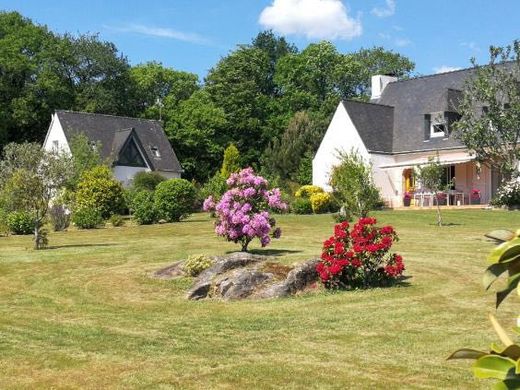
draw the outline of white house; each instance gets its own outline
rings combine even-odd
[[[92,144],[101,144],[101,157],[105,160],[112,161],[114,176],[125,185],[129,184],[137,172],[144,171],[155,171],[167,178],[180,178],[182,171],[180,164],[169,142],[159,121],[109,115],[59,110],[52,115],[51,122],[44,144],[44,150],[61,150],[71,154],[70,144],[75,135],[84,134]]]
[[[455,183],[450,192],[451,202],[468,203],[473,190],[479,190],[482,203],[488,203],[496,191],[499,183],[499,174],[485,167],[477,170],[477,165],[465,146],[452,136],[452,124],[460,118],[456,107],[461,98],[465,80],[472,75],[473,69],[466,69],[405,80],[398,80],[392,76],[378,75],[372,77],[372,95],[371,102],[343,101],[339,104],[320,146],[313,160],[313,184],[327,188],[331,169],[338,161],[338,151],[346,151],[357,150],[372,167],[375,184],[379,187],[384,200],[391,207],[402,206],[405,192],[415,194],[416,201],[425,201],[424,193],[415,185],[413,174],[414,167],[423,164],[438,153],[440,161],[445,167],[446,183],[451,180]]]

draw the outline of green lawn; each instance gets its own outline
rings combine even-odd
[[[487,388],[490,383],[472,379],[469,361],[447,362],[445,357],[459,347],[487,348],[490,341],[496,341],[486,316],[494,304],[493,293],[484,293],[480,281],[486,263],[484,258],[492,246],[481,235],[495,228],[520,228],[520,212],[472,211],[444,211],[445,221],[453,224],[442,228],[434,226],[434,211],[379,212],[375,216],[383,223],[394,224],[402,239],[395,247],[405,258],[409,286],[353,292],[330,293],[321,291],[290,299],[234,302],[210,301],[187,302],[183,297],[192,280],[162,281],[149,278],[150,272],[193,253],[221,254],[238,248],[214,236],[210,218],[199,213],[183,223],[56,233],[50,235],[51,250],[32,251],[31,237],[0,237],[0,388],[223,388],[227,389],[246,388],[368,388]],[[285,236],[268,248],[287,265],[318,255],[322,241],[331,234],[333,222],[330,216],[288,216],[278,217]],[[498,316],[504,325],[511,326],[519,311],[518,297],[514,294],[502,306]]]

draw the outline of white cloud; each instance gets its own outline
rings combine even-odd
[[[385,7],[374,7],[371,11],[372,14],[378,17],[383,18],[388,17],[394,15],[396,6],[396,4],[395,0],[385,0]]]
[[[347,9],[341,0],[273,0],[272,4],[264,9],[259,16],[259,22],[263,27],[272,29],[280,34],[289,35],[302,35],[310,39],[350,39],[362,35],[362,26],[359,18],[353,18],[348,15]]]
[[[106,28],[113,31],[128,33],[132,33],[156,37],[171,39],[198,44],[208,44],[209,40],[197,34],[184,32],[175,29],[151,26],[147,26],[139,24],[131,24],[120,27],[108,26],[103,26]]]
[[[399,47],[404,47],[409,45],[413,42],[410,39],[406,38],[397,38],[394,40],[394,44]]]
[[[481,52],[482,50],[475,42],[471,41],[469,42],[461,42],[460,44],[461,46],[469,48],[471,51],[476,52]]]
[[[460,67],[456,67],[444,65],[441,65],[441,66],[433,68],[434,72],[437,73],[443,73],[455,71],[461,69]]]

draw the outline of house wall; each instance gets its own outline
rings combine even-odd
[[[44,149],[48,151],[52,151],[54,147],[54,141],[58,141],[58,149],[66,153],[70,154],[71,152],[69,145],[62,127],[58,117],[56,114],[53,114],[51,118],[51,123],[48,131],[43,145]]]
[[[149,168],[124,166],[117,165],[112,168],[115,178],[119,181],[126,187],[130,185],[136,173],[141,172],[148,172],[152,171]]]
[[[353,123],[342,103],[340,103],[337,108],[312,163],[313,168],[312,177],[313,184],[322,187],[328,191],[332,190],[329,185],[330,172],[333,166],[339,162],[339,156],[338,152],[343,151],[348,152],[352,150],[357,150],[366,161],[370,161],[370,156]]]

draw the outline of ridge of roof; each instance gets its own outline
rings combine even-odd
[[[342,99],[343,104],[348,103],[357,103],[371,105],[383,107],[394,108],[394,106],[383,104],[372,102],[368,102],[355,100],[349,99]]]
[[[97,116],[101,116],[118,118],[133,119],[131,120],[141,121],[156,122],[162,125],[162,121],[153,119],[139,118],[127,116],[117,115],[108,114],[96,113],[79,111],[67,110],[59,109],[61,110],[55,110],[55,113],[63,112],[66,113],[79,114]]]

